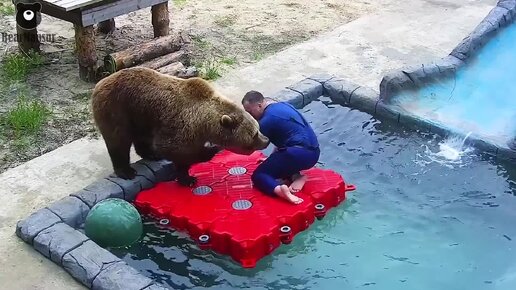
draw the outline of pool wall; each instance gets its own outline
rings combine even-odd
[[[498,31],[513,23],[516,16],[516,0],[500,0],[496,5],[476,28],[455,47],[449,55],[431,63],[407,67],[387,73],[383,78],[380,84],[379,102],[376,106],[379,110],[380,115],[396,119],[401,124],[416,124],[416,127],[426,128],[432,132],[443,134],[450,133],[460,135],[464,134],[436,123],[397,109],[390,105],[391,98],[402,91],[416,90],[434,81],[452,76],[491,39],[496,35]],[[514,139],[504,146],[500,146],[472,134],[465,143],[498,157],[512,159],[516,158],[516,131]]]

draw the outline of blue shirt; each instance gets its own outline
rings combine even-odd
[[[260,121],[259,119],[260,130],[264,135],[268,137],[272,144],[279,148],[295,146],[300,146],[310,148],[318,148],[319,144],[315,133],[303,116],[290,104],[285,102],[270,103],[265,109]]]

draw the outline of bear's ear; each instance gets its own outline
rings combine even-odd
[[[33,4],[33,5],[34,10],[32,11],[36,11],[41,12],[42,7],[41,3],[37,2]]]
[[[221,118],[221,125],[225,128],[234,128],[236,124],[234,123],[236,123],[234,119],[228,115],[223,115]]]
[[[25,6],[25,4],[23,3],[17,3],[16,6],[16,10],[19,11],[23,11],[23,9]]]

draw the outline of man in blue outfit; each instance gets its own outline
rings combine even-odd
[[[267,99],[260,93],[256,91],[248,91],[243,98],[242,103],[245,110],[259,122],[261,133],[268,137],[272,144],[276,146],[275,151],[257,167],[252,176],[253,184],[261,191],[270,195],[276,195],[292,203],[298,204],[304,200],[294,195],[302,189],[306,181],[306,177],[300,174],[300,171],[312,168],[318,161],[320,154],[319,144],[315,133],[301,113],[288,103],[284,102],[277,102]],[[291,181],[290,186],[280,183],[277,179],[286,179]]]

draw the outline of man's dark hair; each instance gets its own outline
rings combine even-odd
[[[242,100],[242,104],[245,104],[246,102],[252,104],[258,103],[264,100],[265,99],[263,95],[259,92],[257,91],[248,91],[244,96]]]

